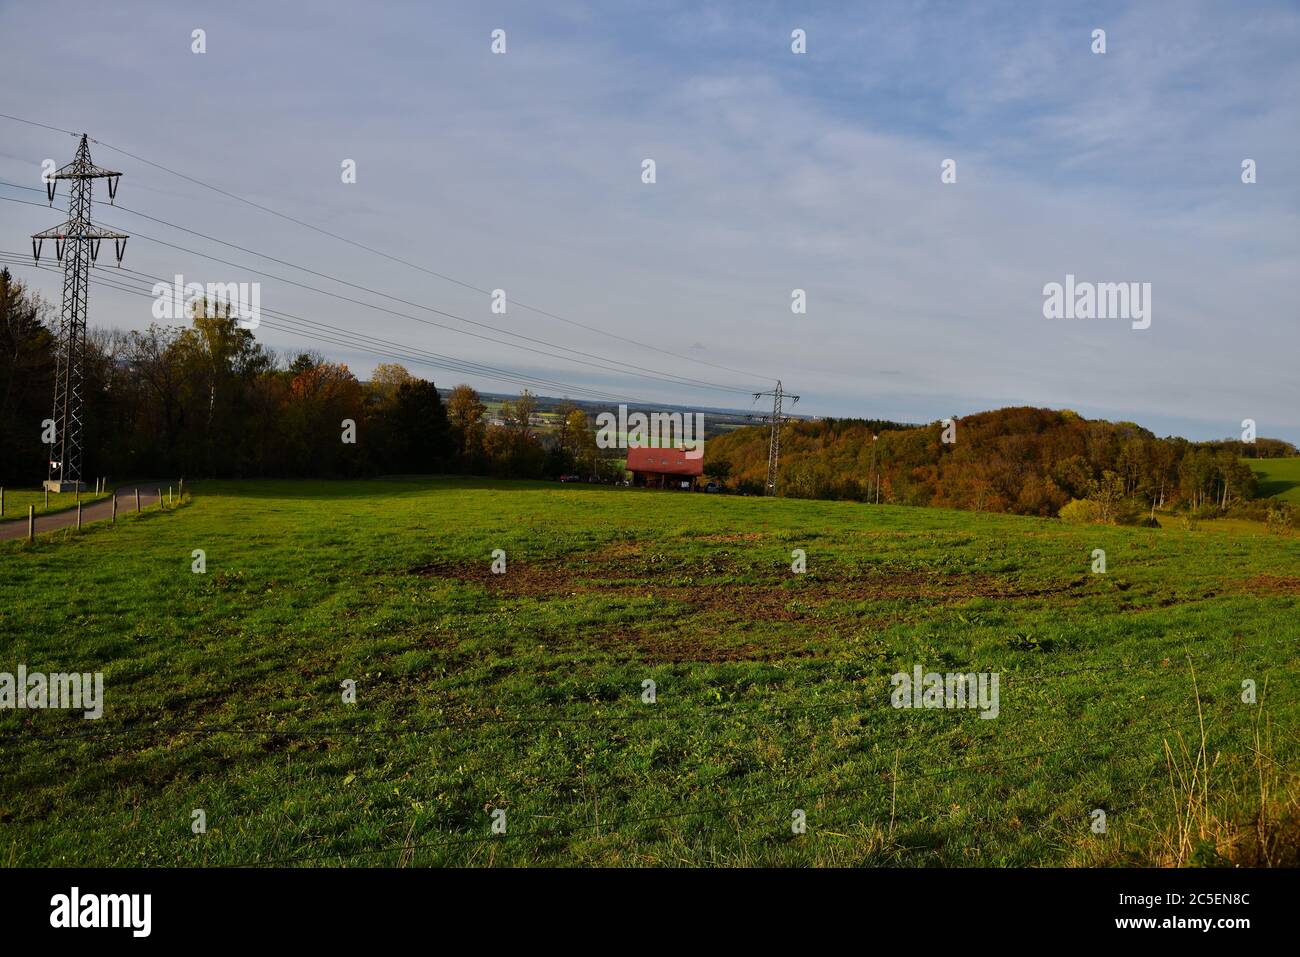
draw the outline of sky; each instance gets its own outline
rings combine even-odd
[[[540,394],[599,392],[629,401],[746,409],[779,379],[807,414],[927,421],[1015,404],[1063,408],[1197,439],[1239,437],[1246,418],[1264,435],[1300,442],[1300,188],[1300,7],[1295,3],[604,3],[68,3],[58,8],[0,0],[0,112],[91,136],[94,161],[122,172],[118,210],[96,201],[95,219],[132,235],[124,265],[147,274],[203,282],[260,281],[261,306],[350,330],[346,346],[263,325],[255,334],[276,351],[318,350],[365,378],[378,360],[355,335],[507,370],[506,381],[439,368],[388,345],[410,370],[448,387],[464,380],[486,391],[518,391],[517,375],[563,384]],[[0,250],[29,251],[28,235],[66,219],[66,188],[50,210],[39,193],[42,160],[69,161],[76,143],[68,135],[0,118],[0,182],[0,227]],[[1122,319],[1046,319],[1043,287],[1070,276],[1092,283],[1151,283],[1149,329]],[[91,325],[143,330],[153,319],[151,300],[104,287],[91,291]],[[395,262],[165,172],[159,165],[422,268]],[[16,267],[14,272],[56,302],[60,277]],[[290,284],[287,279],[382,307],[378,310]],[[505,290],[506,314],[491,312],[491,289]],[[804,30],[807,53],[792,52],[792,30]],[[791,311],[794,289],[806,292],[806,313]],[[342,162],[356,161],[356,183],[343,183]],[[655,183],[643,183],[643,160],[655,160]],[[1242,183],[1244,160],[1254,160],[1256,183]],[[955,161],[956,182],[942,182],[943,161]],[[491,51],[496,29],[505,30],[505,54]],[[205,31],[206,53],[192,52],[196,29]],[[1094,52],[1094,30],[1105,30],[1105,53]]]

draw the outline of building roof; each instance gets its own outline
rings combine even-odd
[[[650,472],[691,476],[700,476],[703,472],[703,456],[699,453],[695,458],[688,457],[684,449],[676,448],[662,448],[641,447],[627,449],[627,470],[638,472]]]

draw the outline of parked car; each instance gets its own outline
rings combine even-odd
[[[705,487],[705,491],[708,493],[717,493],[721,491],[721,485],[716,482],[709,482]]]
[[[580,482],[581,478],[577,475],[571,474],[566,475],[561,475],[559,480],[563,483]]]

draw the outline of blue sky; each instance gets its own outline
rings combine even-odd
[[[1300,289],[1300,11],[1294,3],[881,4],[354,4],[73,4],[56,18],[39,5],[0,2],[0,111],[71,129],[463,281],[607,331],[745,373],[688,362],[516,307],[492,316],[487,297],[315,234],[101,148],[95,160],[122,170],[123,205],[305,266],[492,326],[654,370],[737,388],[735,394],[634,379],[497,345],[250,275],[140,239],[129,245],[127,266],[153,274],[214,281],[262,279],[262,305],[414,346],[645,400],[740,408],[776,378],[803,397],[799,412],[925,420],[1012,404],[1064,407],[1200,439],[1232,436],[1252,417],[1262,433],[1300,441],[1298,300]],[[1152,326],[1044,319],[1042,287],[1069,274],[1094,282],[1151,282]],[[41,159],[70,157],[69,138],[0,119],[0,179],[37,186]],[[105,207],[106,223],[318,285],[319,281]],[[0,202],[0,249],[25,250],[28,234],[60,221],[60,211]],[[92,324],[144,328],[150,302],[105,290],[92,293]],[[366,375],[376,357],[265,328],[258,335],[277,349],[317,348]],[[446,387],[464,379],[494,392],[509,386],[406,363]],[[790,314],[791,289],[807,290],[808,314]],[[808,54],[790,53],[792,29],[807,31]],[[494,28],[507,30],[507,55],[489,52]],[[1242,159],[1257,161],[1258,183],[1240,183]],[[357,160],[357,183],[340,182],[341,160]],[[957,161],[957,183],[940,183],[940,162]],[[1092,29],[1106,29],[1107,53],[1090,52]],[[641,183],[641,161],[656,160],[658,183]],[[207,31],[207,54],[190,52],[193,29]],[[37,274],[31,282],[53,298],[58,280]]]

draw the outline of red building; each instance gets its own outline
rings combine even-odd
[[[628,448],[627,468],[632,474],[632,485],[651,488],[695,489],[698,480],[703,473],[703,456],[688,457],[684,448]]]

